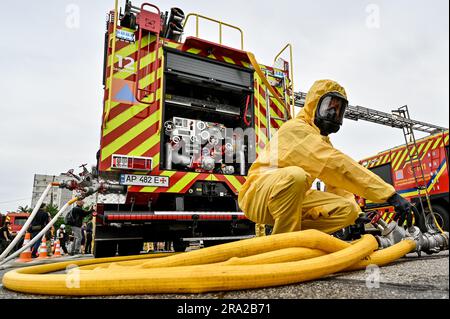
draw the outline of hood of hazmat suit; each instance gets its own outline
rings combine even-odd
[[[320,80],[313,85],[306,98],[305,106],[296,118],[285,123],[266,146],[250,169],[247,181],[240,193],[240,202],[254,200],[245,195],[246,191],[252,183],[257,181],[260,175],[279,168],[300,167],[306,172],[309,189],[317,178],[321,180],[327,185],[327,190],[344,197],[354,200],[354,194],[360,196],[376,203],[384,203],[396,193],[395,189],[373,173],[342,152],[334,148],[330,141],[329,137],[322,136],[320,130],[314,123],[318,104],[323,96],[330,93],[337,93],[347,98],[344,88],[334,81],[330,80]]]

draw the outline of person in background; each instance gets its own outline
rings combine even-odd
[[[69,252],[69,255],[72,250],[73,245],[74,241],[74,234],[72,230],[68,231],[66,231],[67,233],[67,238],[66,242],[67,248]]]
[[[93,237],[93,225],[92,221],[89,221],[86,225],[86,239],[85,250],[85,254],[91,254],[91,250]]]
[[[7,248],[11,241],[12,237],[9,229],[10,225],[10,221],[8,216],[3,226],[0,230],[0,253],[1,253]]]
[[[68,251],[66,245],[67,239],[67,235],[64,224],[61,224],[56,234],[56,239],[59,240],[61,249],[63,250],[64,254],[68,255]]]
[[[49,214],[45,211],[46,206],[47,205],[43,203],[38,211],[31,224],[30,229],[31,237],[32,239],[40,233],[45,227],[49,222],[50,220]],[[32,257],[35,258],[37,257],[42,238],[41,236],[35,243],[32,248]]]
[[[53,251],[55,234],[55,228],[56,227],[52,226],[51,227],[47,233],[46,236],[47,242],[46,240],[47,245],[47,249],[49,253],[50,251],[52,255]],[[50,217],[51,219],[51,216]]]
[[[82,237],[82,232],[81,228],[83,223],[83,219],[92,214],[96,209],[95,204],[92,209],[88,211],[83,210],[84,201],[80,200],[76,202],[76,206],[73,208],[71,213],[74,219],[74,224],[72,227],[74,238],[70,254],[72,255],[79,254],[80,252]]]
[[[85,254],[86,235],[86,223],[83,223],[81,229],[81,254]]]

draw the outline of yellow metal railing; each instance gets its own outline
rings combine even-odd
[[[212,22],[217,23],[219,26],[219,44],[223,44],[223,27],[225,26],[232,29],[239,31],[241,36],[241,50],[244,50],[244,34],[242,30],[238,27],[227,23],[194,13],[190,13],[192,14],[188,14],[186,18],[184,23],[183,28],[187,25],[188,22],[190,17],[195,17],[196,32],[195,35],[198,39],[200,30],[199,29],[199,24],[200,19],[203,19]]]
[[[110,76],[108,80],[109,84],[109,88],[108,99],[105,109],[103,128],[106,129],[108,124],[109,117],[111,109],[112,97],[112,90],[114,74],[114,62],[116,51],[116,46],[117,28],[118,24],[117,22],[119,17],[118,14],[118,0],[115,0],[114,19],[113,37],[112,42],[112,49],[110,67]]]
[[[292,44],[287,44],[277,55],[274,60],[275,63],[279,57],[289,48],[290,62],[289,60],[290,66],[290,76],[291,80],[290,84],[291,92],[291,106],[290,104],[292,118],[295,118],[296,114],[295,113],[295,98],[294,75],[293,54],[293,48]]]

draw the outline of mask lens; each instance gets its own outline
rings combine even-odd
[[[342,124],[346,108],[348,104],[346,100],[342,98],[334,96],[328,96],[323,99],[320,106],[319,105],[318,113],[321,118],[332,121],[336,123]]]

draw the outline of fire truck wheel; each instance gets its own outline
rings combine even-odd
[[[138,255],[142,252],[143,248],[143,242],[141,241],[124,241],[118,243],[118,250],[119,256],[131,256]]]
[[[97,258],[102,258],[115,257],[117,252],[117,243],[113,241],[97,241],[95,242],[94,251],[94,257]]]
[[[433,205],[433,208],[434,214],[439,225],[443,230],[448,232],[449,230],[449,214],[448,212],[443,206],[439,205]],[[438,228],[434,225],[434,219],[432,215],[428,213],[427,217],[427,221],[426,219],[427,224],[431,226],[434,230]]]
[[[412,210],[414,215],[414,225],[420,229],[424,233],[428,231],[426,226],[426,222],[424,217],[420,211],[419,211],[414,205]]]
[[[186,242],[179,240],[177,240],[173,242],[173,248],[175,252],[185,252],[187,248],[188,244]]]

